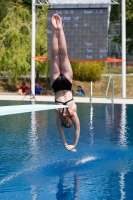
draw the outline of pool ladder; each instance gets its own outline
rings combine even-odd
[[[111,99],[112,103],[114,103],[114,78],[115,77],[111,76],[109,78],[107,87],[106,92],[105,98],[110,99]],[[108,97],[107,94],[108,96],[108,91],[111,79],[112,79],[112,98],[108,98]]]

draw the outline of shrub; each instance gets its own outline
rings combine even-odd
[[[73,78],[74,80],[85,81],[89,81],[87,82],[93,81],[91,82],[99,81],[101,78],[101,76],[105,66],[105,63],[103,62],[82,62],[78,63],[75,62],[71,63],[73,71]]]

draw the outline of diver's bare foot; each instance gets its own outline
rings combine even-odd
[[[53,27],[56,29],[57,29],[56,16],[55,18],[56,14],[54,14],[51,19]]]
[[[58,15],[56,15],[56,16],[57,29],[62,29],[62,20],[60,16]]]
[[[52,18],[51,17],[52,24],[55,29],[62,29],[62,22],[61,18],[58,14],[54,14]]]

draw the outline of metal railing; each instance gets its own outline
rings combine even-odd
[[[107,90],[106,88],[106,93],[105,97],[112,100],[112,103],[114,103],[114,77],[112,76],[110,76],[108,81]],[[108,98],[108,95],[107,97],[108,93],[108,92],[110,84],[111,78],[112,80],[112,98]]]

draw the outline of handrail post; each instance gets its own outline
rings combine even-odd
[[[92,80],[90,83],[90,102],[92,102]]]
[[[114,77],[112,75],[112,103],[114,103]]]
[[[110,76],[108,81],[107,90],[106,88],[106,93],[105,97],[107,98],[109,86],[110,85],[110,81],[112,78],[112,98],[111,99],[113,104],[114,102],[114,77],[112,76]]]

